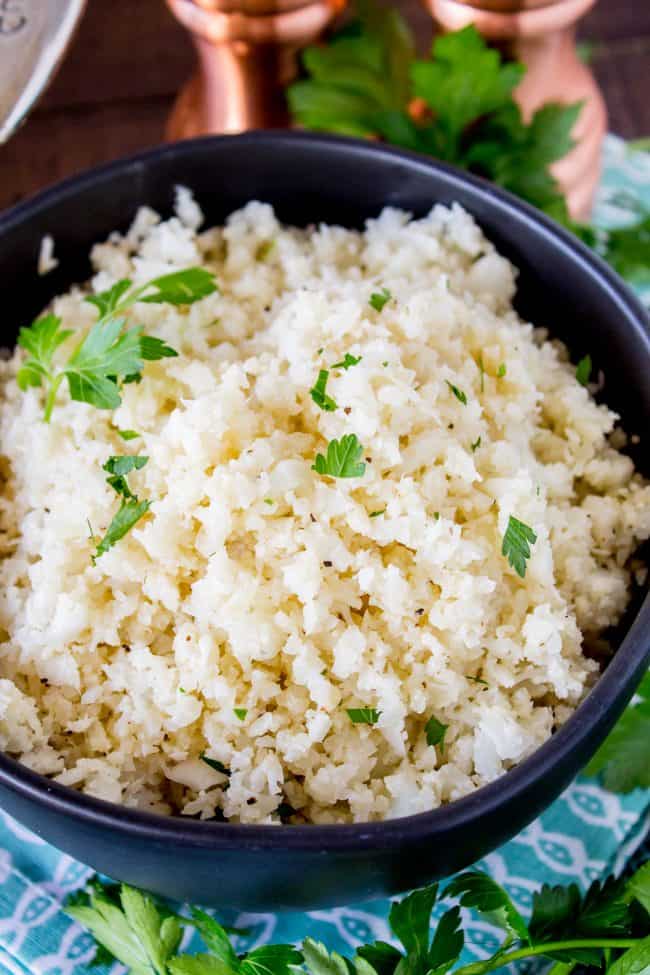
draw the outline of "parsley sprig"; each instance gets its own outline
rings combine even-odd
[[[137,495],[132,492],[127,480],[127,474],[142,469],[150,459],[146,456],[128,455],[123,456],[111,456],[102,467],[108,473],[107,482],[115,491],[121,499],[120,507],[114,516],[105,534],[98,544],[92,558],[93,563],[127,534],[134,526],[149,510],[151,502],[147,500],[140,501]]]
[[[194,909],[188,918],[175,915],[148,895],[125,885],[120,888],[94,880],[87,891],[72,895],[66,911],[89,930],[99,946],[137,975],[343,975],[483,975],[521,960],[536,957],[603,975],[622,975],[646,971],[650,963],[650,861],[627,881],[610,878],[604,884],[596,880],[583,895],[575,884],[551,887],[547,885],[535,892],[529,921],[520,913],[506,890],[483,872],[474,869],[459,875],[442,888],[436,883],[415,891],[391,906],[388,922],[398,947],[379,940],[359,947],[350,960],[307,937],[299,948],[288,945],[267,945],[238,956],[231,944],[228,931],[207,913]],[[460,966],[459,961],[465,943],[463,907],[504,930],[502,943],[491,956]],[[197,930],[207,950],[197,955],[178,954],[183,925]],[[432,925],[433,912],[442,909],[439,919]]]
[[[614,792],[627,793],[638,788],[650,788],[650,763],[648,755],[648,744],[650,740],[650,671],[646,673],[637,691],[637,697],[627,708],[609,736],[597,752],[587,767],[587,774],[600,775],[606,788]],[[650,895],[650,870],[648,875]]]
[[[88,403],[100,409],[116,409],[121,403],[120,384],[140,379],[145,362],[176,356],[177,352],[159,338],[143,335],[141,325],[124,330],[126,312],[137,302],[188,305],[214,292],[217,288],[213,275],[201,268],[191,268],[159,277],[137,288],[127,279],[120,280],[111,288],[99,294],[87,296],[86,300],[98,308],[99,318],[77,345],[63,364],[55,362],[56,351],[74,334],[72,330],[64,328],[61,317],[50,313],[20,330],[18,343],[28,354],[17,374],[18,385],[23,391],[30,387],[44,387],[46,391],[44,420],[49,423],[58,391],[63,381],[67,380],[71,398],[76,401]]]

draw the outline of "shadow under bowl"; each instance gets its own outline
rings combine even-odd
[[[620,415],[629,434],[650,429],[650,333],[647,317],[638,300],[609,268],[569,234],[531,208],[485,182],[420,156],[354,140],[299,133],[266,132],[197,140],[165,146],[73,178],[0,216],[0,290],[2,298],[2,345],[13,345],[19,327],[29,323],[54,295],[89,277],[88,248],[113,230],[126,228],[140,205],[148,204],[164,214],[171,212],[175,184],[191,187],[211,224],[222,222],[229,213],[254,198],[273,204],[281,221],[298,225],[321,221],[359,228],[388,204],[423,216],[433,204],[458,202],[473,214],[490,239],[520,270],[516,305],[522,315],[566,342],[576,359],[587,352],[606,374],[605,399]],[[650,600],[638,601],[621,628],[617,652],[594,688],[567,723],[528,759],[493,783],[460,800],[432,812],[384,822],[333,826],[254,826],[161,817],[97,800],[54,783],[0,754],[0,801],[3,809],[47,841],[109,876],[180,900],[250,910],[318,908],[395,893],[447,875],[474,862],[518,832],[553,801],[597,749],[628,701],[650,657]],[[45,277],[36,277],[36,261],[42,236],[53,235],[60,267]],[[634,462],[648,474],[647,455],[640,444]]]

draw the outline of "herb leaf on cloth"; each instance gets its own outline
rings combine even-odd
[[[609,736],[593,757],[586,770],[588,775],[601,775],[604,786],[612,792],[628,793],[638,788],[650,788],[650,764],[649,753],[650,731],[650,672],[647,672],[637,691],[638,699],[628,706]]]

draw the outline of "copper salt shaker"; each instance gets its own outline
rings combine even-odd
[[[581,101],[585,104],[572,133],[577,144],[570,154],[553,166],[553,172],[566,196],[571,216],[581,219],[588,217],[600,174],[601,147],[607,124],[606,108],[598,86],[591,72],[578,56],[575,40],[575,24],[594,4],[596,0],[423,0],[440,27],[448,31],[456,30],[473,23],[487,40],[496,44],[507,54],[521,60],[527,67],[527,74],[515,94],[526,119],[545,103],[555,101],[566,103]]]
[[[178,98],[168,124],[168,138],[180,139],[210,132],[234,133],[253,128],[270,128],[288,124],[284,95],[285,86],[297,75],[297,51],[315,40],[338,12],[345,6],[346,0],[166,0],[174,15],[192,33],[199,57],[198,70]]]

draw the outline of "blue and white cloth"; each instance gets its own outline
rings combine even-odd
[[[532,893],[543,882],[562,885],[575,881],[583,888],[594,880],[622,870],[643,841],[650,825],[650,792],[639,791],[623,797],[607,793],[594,780],[578,779],[545,813],[517,837],[487,857],[478,865],[506,887],[517,907],[526,915],[530,910]],[[92,871],[33,835],[0,811],[0,975],[87,975],[95,950],[91,937],[65,915],[62,904],[67,895],[84,884]],[[268,942],[299,942],[308,935],[326,943],[328,947],[349,955],[360,941],[390,940],[387,924],[388,899],[360,905],[349,905],[330,910],[293,914],[221,912],[220,921],[249,931],[248,935],[234,939],[239,953]],[[618,226],[636,219],[642,210],[650,211],[650,154],[632,151],[622,140],[610,136],[606,141],[603,179],[595,212],[595,222],[604,227]],[[498,946],[498,933],[487,922],[468,918],[466,956],[468,961],[492,954]],[[641,295],[650,305],[650,267],[646,281],[635,282]],[[117,975],[123,969],[117,964],[110,969],[93,968],[97,975]],[[182,948],[192,950],[194,933],[186,932]]]

